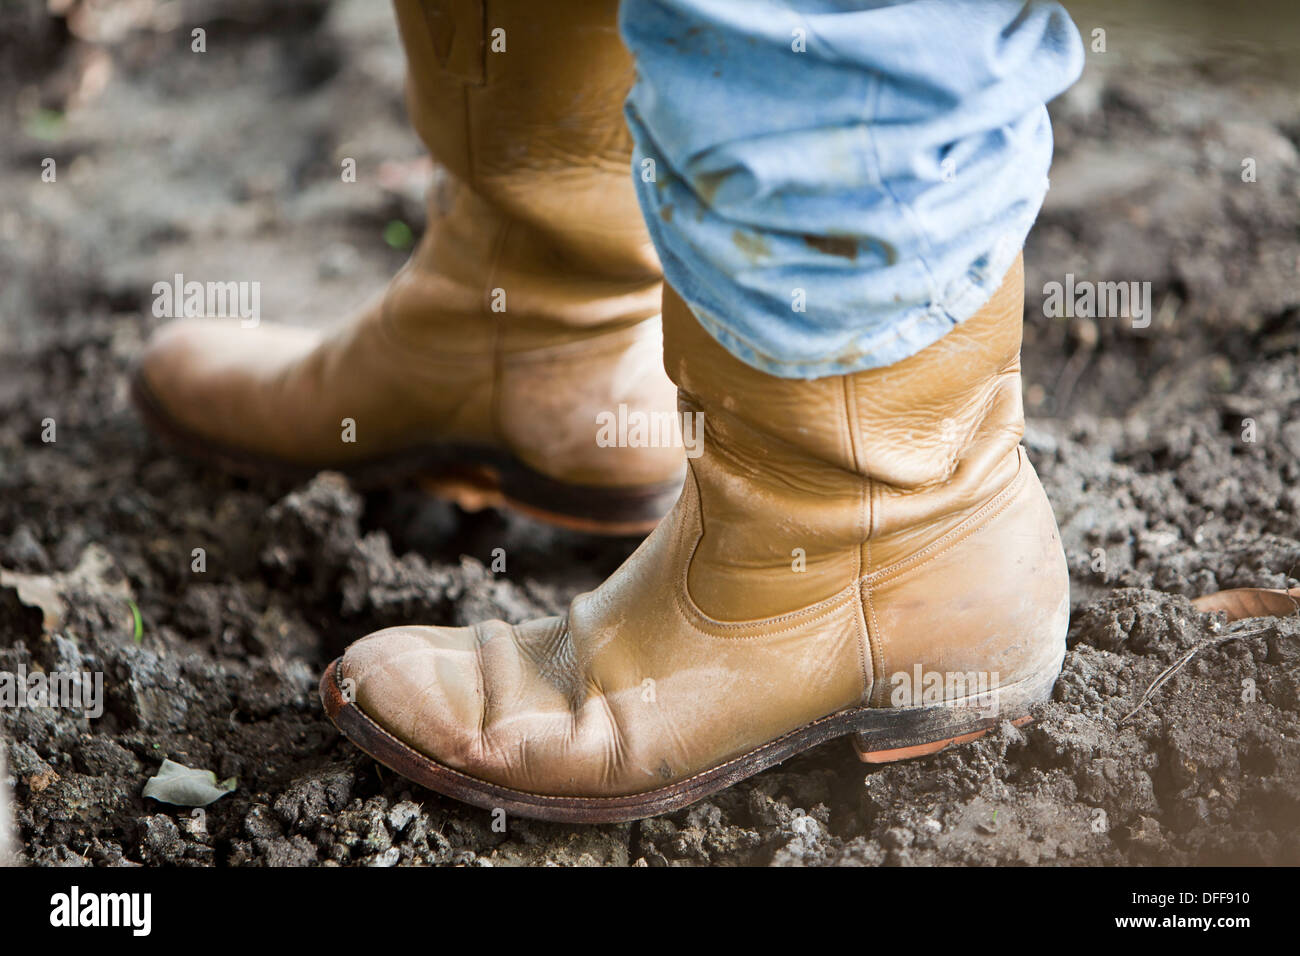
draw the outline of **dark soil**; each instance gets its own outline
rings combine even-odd
[[[637,542],[581,538],[489,512],[468,515],[404,489],[364,497],[328,473],[299,488],[235,480],[176,458],[148,438],[127,403],[127,371],[152,328],[151,285],[176,273],[261,280],[268,319],[325,325],[381,287],[406,254],[382,239],[394,220],[419,228],[430,170],[402,116],[400,51],[385,3],[182,3],[184,23],[50,18],[43,0],[26,0],[0,10],[0,404],[0,570],[55,578],[67,602],[59,621],[0,586],[0,670],[103,671],[108,704],[98,720],[50,709],[0,709],[23,859],[34,864],[952,864],[1300,863],[1300,617],[1224,622],[1195,612],[1188,598],[1226,587],[1293,586],[1300,561],[1300,183],[1293,83],[1210,53],[1147,65],[1092,56],[1084,81],[1053,107],[1059,144],[1051,197],[1029,246],[1025,370],[1029,449],[1055,507],[1071,565],[1074,601],[1069,653],[1053,699],[1029,726],[909,764],[864,769],[844,741],[825,746],[685,811],[627,826],[569,827],[516,820],[494,833],[491,816],[408,785],[344,742],[323,715],[314,688],[323,665],[353,638],[397,622],[456,624],[556,612],[615,568]],[[1146,331],[1119,319],[1049,319],[1041,309],[1043,283],[1064,277],[1151,281],[1159,316]],[[140,790],[164,757],[238,779],[238,789],[198,813],[144,799]],[[1190,662],[1126,721],[1161,671],[1198,646]],[[190,53],[189,29],[207,29],[208,53]],[[357,159],[359,182],[340,183],[341,158]],[[492,549],[505,548],[508,571],[490,572]],[[1242,182],[1242,158],[1257,160],[1257,182]],[[57,161],[57,182],[41,182],[44,158]]]

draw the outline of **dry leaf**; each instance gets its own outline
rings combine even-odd
[[[0,587],[14,588],[21,604],[42,610],[43,628],[47,633],[57,630],[62,624],[68,609],[69,595],[88,594],[130,600],[132,596],[129,582],[116,565],[111,555],[99,544],[90,544],[82,553],[76,567],[68,572],[58,572],[48,575],[28,574],[0,568]]]
[[[1192,603],[1199,611],[1207,613],[1221,611],[1226,614],[1229,621],[1255,617],[1283,617],[1300,613],[1300,587],[1288,590],[1253,588],[1240,588],[1222,591],[1194,599]]]
[[[213,771],[190,768],[169,759],[164,759],[156,775],[147,781],[143,790],[144,797],[175,805],[198,807],[206,806],[235,789],[238,783],[233,777],[219,783]]]

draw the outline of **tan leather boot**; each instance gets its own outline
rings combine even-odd
[[[330,718],[361,748],[410,779],[468,802],[529,817],[588,822],[632,819],[681,807],[831,737],[851,734],[863,760],[879,761],[928,753],[1027,714],[1029,705],[1049,695],[1062,661],[1069,606],[1067,570],[1051,507],[1019,444],[1023,426],[1019,370],[1023,274],[1019,261],[983,310],[923,352],[888,368],[810,381],[779,379],[757,372],[718,347],[670,289],[664,303],[666,367],[678,386],[681,412],[704,415],[705,440],[674,510],[619,570],[596,591],[576,597],[566,615],[513,626],[494,621],[468,628],[402,627],[381,631],[354,644],[325,674],[320,688]]]
[[[601,440],[601,419],[661,416],[675,422],[675,392],[661,365],[661,273],[630,183],[631,142],[620,111],[634,71],[616,30],[616,4],[566,0],[541,6],[521,0],[398,0],[396,7],[409,62],[408,101],[413,123],[435,157],[456,179],[450,194],[430,198],[428,231],[408,264],[380,300],[333,335],[266,323],[249,329],[229,320],[180,320],[158,331],[141,361],[133,391],[147,422],[197,454],[245,470],[279,470],[296,477],[324,468],[340,469],[367,483],[414,474],[434,477],[434,487],[470,505],[509,503],[543,518],[597,532],[645,532],[668,510],[680,490],[685,460],[676,438],[651,447],[611,447]]]

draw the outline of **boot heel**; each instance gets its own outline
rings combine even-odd
[[[915,745],[881,749],[879,738],[868,733],[859,732],[852,735],[851,742],[859,760],[864,763],[873,764],[882,764],[934,754],[949,747],[970,742],[987,734],[993,727],[989,726],[952,737]],[[1032,715],[1025,715],[1011,721],[1014,726],[1021,726],[1033,720]]]
[[[651,485],[627,487],[596,487],[567,484],[537,473],[521,463],[510,461],[501,469],[501,492],[507,505],[538,520],[592,534],[613,535],[645,535],[652,531],[676,502],[680,494],[684,478],[680,477]]]
[[[849,736],[855,751],[862,762],[874,764],[885,763],[933,754],[948,747],[974,741],[1007,720],[1014,726],[1021,726],[1032,720],[1029,710],[1034,705],[1050,698],[1064,655],[1053,664],[1017,682],[984,694],[929,706],[902,708],[864,708],[860,715],[861,728]]]
[[[418,482],[428,494],[454,503],[470,512],[489,508],[507,508],[543,522],[590,534],[620,536],[649,534],[676,502],[684,480],[679,477],[654,485],[626,487],[592,487],[565,483],[538,473],[508,454],[472,446],[447,446],[428,453]]]

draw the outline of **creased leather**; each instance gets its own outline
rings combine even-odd
[[[1052,509],[1018,441],[1023,425],[1017,374],[1023,280],[1019,262],[984,309],[933,346],[892,368],[812,381],[774,379],[730,357],[707,336],[671,289],[665,299],[665,358],[683,409],[705,414],[706,439],[675,508],[641,546],[601,587],[574,599],[566,615],[513,625],[495,621],[468,628],[400,627],[378,632],[351,646],[340,665],[362,710],[387,731],[434,760],[500,786],[549,795],[606,796],[642,793],[704,772],[825,715],[858,705],[890,706],[891,674],[923,670],[995,672],[1002,687],[1060,665],[1068,614],[1068,576]],[[807,570],[795,570],[793,550],[804,550]]]

